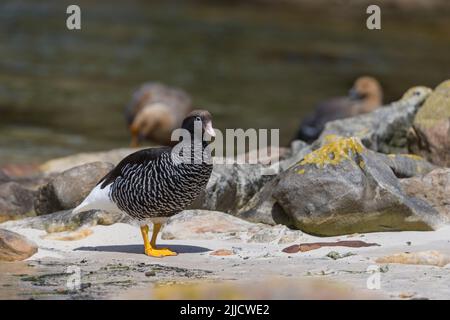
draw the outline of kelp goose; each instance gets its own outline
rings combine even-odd
[[[382,100],[383,96],[382,89],[378,81],[371,77],[365,76],[357,79],[350,91],[348,96],[332,98],[317,105],[313,113],[309,115],[303,120],[297,133],[296,138],[310,143],[317,139],[324,128],[326,123],[333,120],[356,116],[356,115],[370,112],[382,105]]]
[[[144,139],[149,140],[161,145],[174,145],[170,139],[171,134],[174,129],[179,128],[184,118],[192,111],[191,100],[190,96],[181,89],[169,87],[159,83],[145,83],[134,93],[132,99],[125,109],[125,115],[128,127],[132,137],[131,142],[131,147],[137,147]]]
[[[145,253],[149,256],[158,257],[176,255],[176,253],[166,248],[156,248],[156,238],[163,222],[169,217],[178,213],[190,205],[206,186],[212,170],[211,156],[207,149],[209,136],[215,136],[211,116],[208,111],[198,110],[189,114],[184,120],[182,124],[185,134],[180,142],[173,147],[162,147],[145,149],[134,153],[125,158],[110,172],[103,178],[87,197],[73,212],[79,212],[96,209],[112,212],[124,212],[140,223],[144,244]],[[148,238],[148,229],[147,222],[153,222],[153,233],[150,242]]]

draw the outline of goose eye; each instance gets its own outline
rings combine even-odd
[[[201,121],[201,118],[197,116],[195,119],[197,121]]]

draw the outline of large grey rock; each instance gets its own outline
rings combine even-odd
[[[14,232],[4,229],[0,229],[0,261],[18,261],[23,260],[33,255],[37,252],[38,248],[36,244],[23,236]]]
[[[278,153],[278,163],[272,156],[252,164],[248,163],[249,157],[260,160],[256,151],[245,154],[246,164],[215,164],[210,179],[206,188],[188,209],[197,209],[212,210],[235,214],[269,181],[273,179],[280,172],[285,170],[300,159],[310,150],[309,145],[299,140],[292,144],[291,149],[279,148]],[[273,151],[268,153],[273,156]]]
[[[372,150],[384,153],[408,153],[407,140],[407,133],[411,126],[416,112],[431,92],[431,89],[424,87],[415,87],[408,90],[405,94],[402,99],[387,106],[378,109],[370,113],[350,118],[328,122],[320,137],[314,145],[324,145],[326,142],[326,137],[330,135],[335,135],[347,137],[357,137],[362,141],[363,145]]]
[[[424,157],[437,165],[450,167],[450,79],[439,85],[426,100],[415,116],[413,124],[408,136],[409,148],[411,151]]]
[[[447,223],[450,223],[450,168],[440,168],[434,170],[427,174],[422,176],[405,179],[401,179],[400,182],[406,194],[419,198],[426,202],[436,209]]]
[[[94,162],[69,169],[53,178],[50,182],[39,189],[34,205],[36,213],[39,215],[47,214],[59,211],[73,208],[80,204],[83,200],[95,186],[101,178],[105,176],[108,172],[114,168],[113,164],[101,162]]]
[[[260,164],[220,164],[214,166],[211,176],[206,188],[188,209],[196,209],[213,210],[225,212],[232,214],[236,213],[269,181],[274,178],[274,175],[265,175],[267,167]]]
[[[194,240],[237,240],[245,242],[258,243],[288,243],[296,241],[302,236],[302,232],[297,230],[291,230],[285,226],[280,225],[274,226],[259,223],[255,224],[232,216],[228,214],[216,211],[196,210],[186,210],[181,213],[171,217],[163,228],[162,239]]]
[[[72,210],[67,210],[40,216],[26,218],[21,220],[4,222],[0,227],[7,228],[29,228],[43,230],[47,231],[49,233],[69,231],[77,230],[82,227],[88,227],[98,225],[110,225],[119,222],[124,222],[126,223],[132,221],[125,214],[117,213],[112,213],[96,210],[87,211],[78,213],[73,213]]]
[[[295,140],[291,143],[291,147],[288,153],[286,154],[285,159],[280,160],[279,164],[279,171],[281,172],[286,170],[296,163],[301,160],[304,156],[312,151],[311,146],[305,142],[301,140]]]
[[[403,192],[399,181],[387,164],[380,160],[376,153],[365,148],[357,138],[340,138],[309,154],[301,161],[267,184],[238,215],[252,221],[274,224],[279,223],[300,229],[305,232],[318,235],[336,235],[361,232],[404,230],[431,230],[440,226],[443,222],[437,211],[421,200],[408,196]]]
[[[15,219],[27,214],[31,213],[33,210],[33,200],[36,193],[31,190],[29,190],[23,187],[19,184],[11,181],[12,182],[8,182],[0,184],[0,222],[11,219]]]

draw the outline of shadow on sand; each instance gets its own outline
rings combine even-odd
[[[105,252],[128,253],[142,254],[144,251],[143,244],[137,245],[119,245],[97,246],[85,246],[74,249],[76,251],[90,251]],[[158,248],[168,248],[180,254],[187,253],[198,253],[210,251],[212,250],[207,248],[197,246],[185,245],[173,245],[167,246],[163,244],[158,244]]]

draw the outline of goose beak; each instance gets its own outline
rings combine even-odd
[[[135,148],[139,146],[139,134],[138,129],[132,126],[130,129],[131,133],[131,139],[130,146],[131,148]]]
[[[216,135],[213,127],[212,126],[212,122],[210,121],[206,124],[206,128],[205,129],[208,134],[212,137],[215,137]]]

